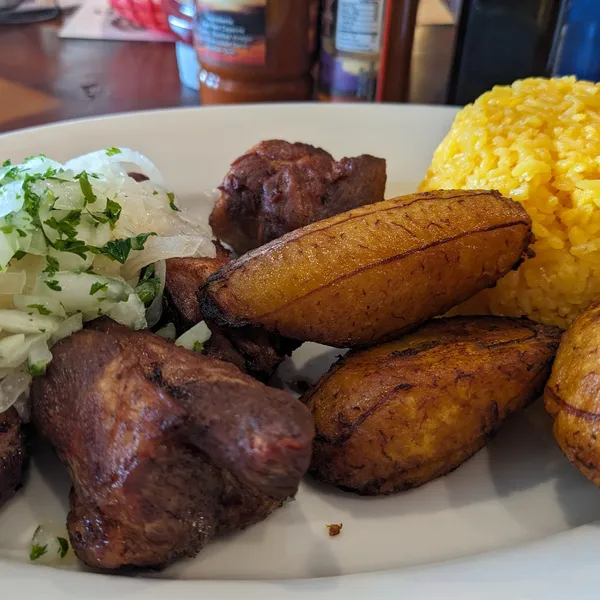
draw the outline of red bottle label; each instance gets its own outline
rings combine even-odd
[[[266,61],[266,10],[267,0],[216,0],[210,1],[196,0],[196,19],[194,35],[196,49],[200,60],[224,62],[249,65],[264,65]]]

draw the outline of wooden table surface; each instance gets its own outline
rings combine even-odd
[[[61,19],[41,24],[0,26],[0,132],[62,120],[128,111],[167,107],[198,105],[197,93],[180,85],[173,43],[167,43],[64,40],[58,38]],[[416,28],[412,69],[411,102],[428,103],[443,103],[451,58],[454,29],[452,25],[423,25]]]

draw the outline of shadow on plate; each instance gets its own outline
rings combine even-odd
[[[364,503],[377,503],[377,514],[384,519],[401,514],[434,514],[449,507],[459,509],[469,505],[486,503],[497,499],[525,529],[539,530],[549,518],[548,514],[532,509],[533,493],[540,487],[547,489],[548,504],[558,504],[565,524],[571,528],[600,519],[600,490],[586,480],[570,465],[557,446],[551,433],[551,422],[540,400],[524,411],[509,419],[487,446],[449,474],[415,489],[388,496],[362,497],[316,481],[310,476],[305,477],[305,484],[331,503],[352,514],[353,519],[370,518],[371,511],[364,511]]]

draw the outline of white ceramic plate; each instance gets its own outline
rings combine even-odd
[[[65,520],[69,484],[64,472],[49,453],[38,453],[25,488],[0,513],[0,596],[52,600],[113,599],[178,600],[183,598],[265,600],[384,597],[413,598],[564,598],[566,585],[576,597],[593,597],[600,581],[597,556],[600,546],[600,492],[570,466],[553,442],[549,420],[539,403],[507,424],[489,446],[450,475],[413,491],[386,498],[362,498],[304,481],[296,499],[262,523],[242,533],[211,543],[196,559],[183,561],[151,578],[100,575],[87,572],[79,565],[58,569],[28,563],[27,553],[32,533],[43,519]],[[154,159],[183,202],[197,204],[207,212],[206,193],[219,184],[231,161],[259,140],[275,137],[320,145],[338,157],[369,152],[387,159],[389,195],[413,191],[425,172],[433,151],[450,126],[455,109],[407,106],[313,105],[279,105],[231,108],[207,108],[143,113],[67,123],[0,136],[0,157],[16,160],[42,152],[60,161],[103,146],[132,146]],[[278,372],[282,380],[313,379],[326,370],[337,351],[307,343]],[[342,535],[330,539],[325,524],[343,522]]]

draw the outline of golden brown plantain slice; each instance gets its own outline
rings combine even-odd
[[[600,304],[597,302],[580,314],[564,335],[557,353],[551,376],[546,386],[544,397],[546,409],[554,419],[553,431],[556,441],[569,461],[588,479],[600,487]]]
[[[531,220],[521,205],[493,191],[439,191],[399,197],[356,209],[299,229],[246,254],[217,271],[199,292],[203,315],[226,326],[260,325],[290,338],[341,347],[366,345],[394,337],[447,310],[482,289],[494,285],[497,280],[521,262],[531,240]]]
[[[454,469],[483,447],[509,414],[521,409],[542,393],[560,338],[560,329],[526,320],[484,316],[435,319],[402,339],[365,350],[349,352],[302,398],[312,412],[317,432],[314,442],[311,472],[316,478],[361,494],[384,494],[419,486]]]

